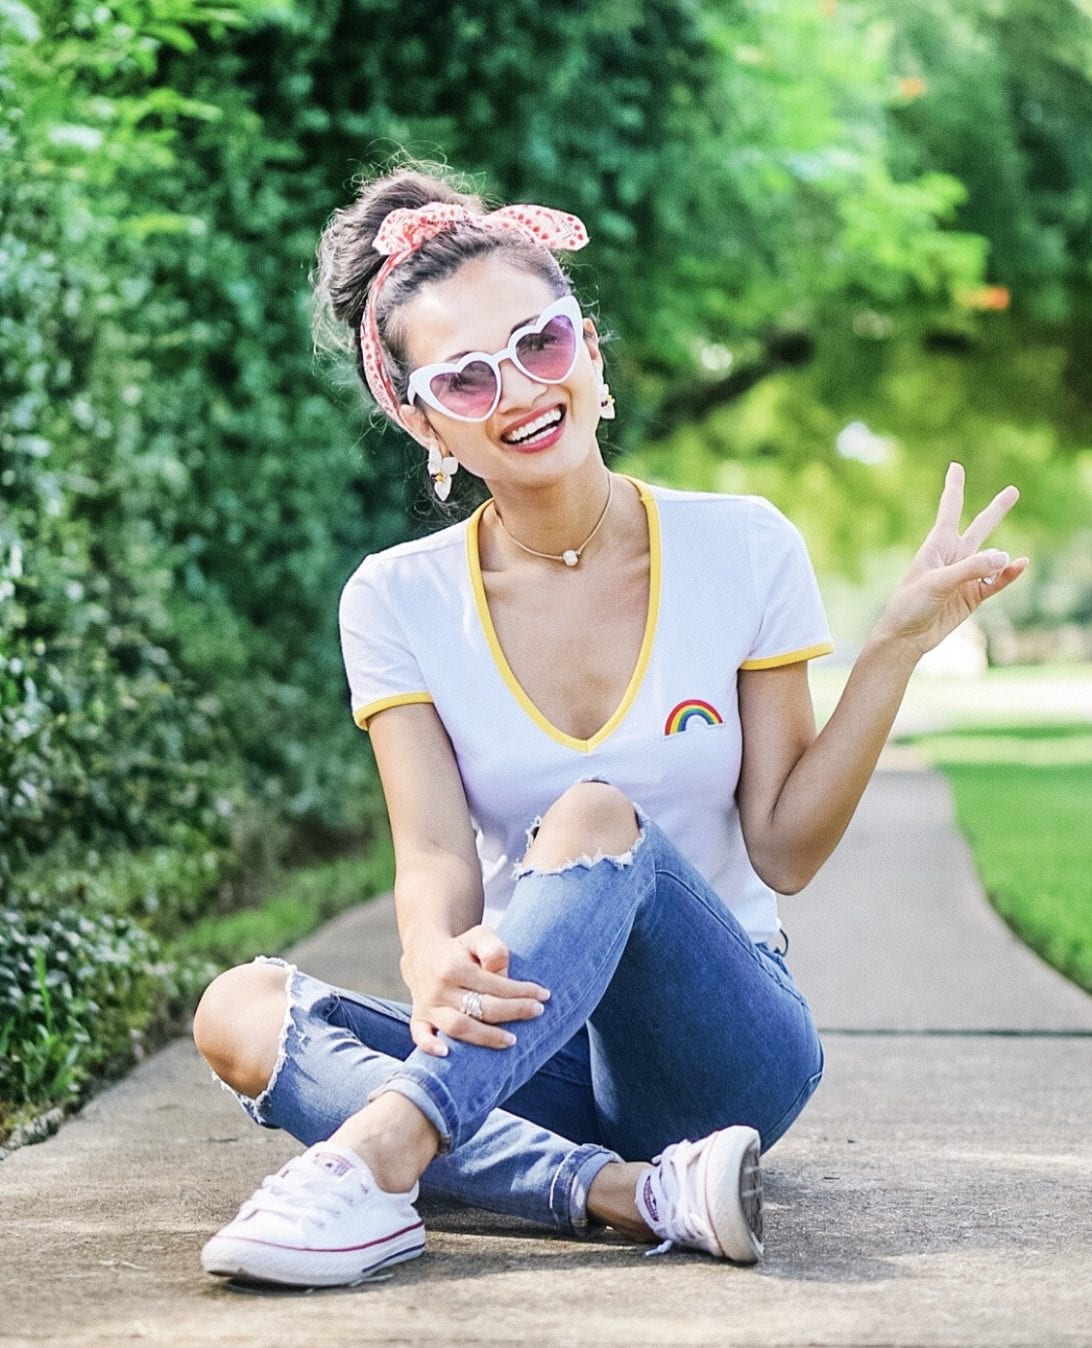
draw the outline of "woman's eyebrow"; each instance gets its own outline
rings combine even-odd
[[[538,316],[537,314],[522,320],[513,325],[509,333],[509,339],[518,330],[534,321]],[[447,357],[442,363],[456,362],[469,353],[468,349]]]

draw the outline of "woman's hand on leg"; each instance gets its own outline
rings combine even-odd
[[[508,950],[497,934],[489,928],[479,924],[458,936],[418,937],[402,956],[401,970],[412,997],[410,1032],[416,1046],[435,1056],[446,1056],[448,1049],[440,1035],[482,1046],[500,1049],[515,1044],[515,1036],[503,1026],[511,1022],[539,1017],[550,992],[537,984],[508,978]]]

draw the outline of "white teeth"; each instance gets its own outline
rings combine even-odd
[[[520,443],[559,423],[562,416],[562,409],[557,408],[522,426],[516,431],[503,437],[507,442],[515,444]]]

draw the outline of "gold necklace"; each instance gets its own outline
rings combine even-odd
[[[607,500],[597,521],[592,530],[579,547],[567,549],[560,555],[544,553],[531,548],[521,542],[512,535],[505,525],[494,500],[494,509],[497,519],[506,535],[514,544],[528,554],[544,559],[563,563],[567,567],[576,567],[584,551],[596,535],[604,522],[611,503],[613,488],[613,477],[608,474],[608,489]]]

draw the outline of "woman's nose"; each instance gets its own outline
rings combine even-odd
[[[544,385],[524,373],[509,357],[500,362],[500,395],[498,403],[498,410],[514,406],[523,406],[532,401],[540,395]]]

